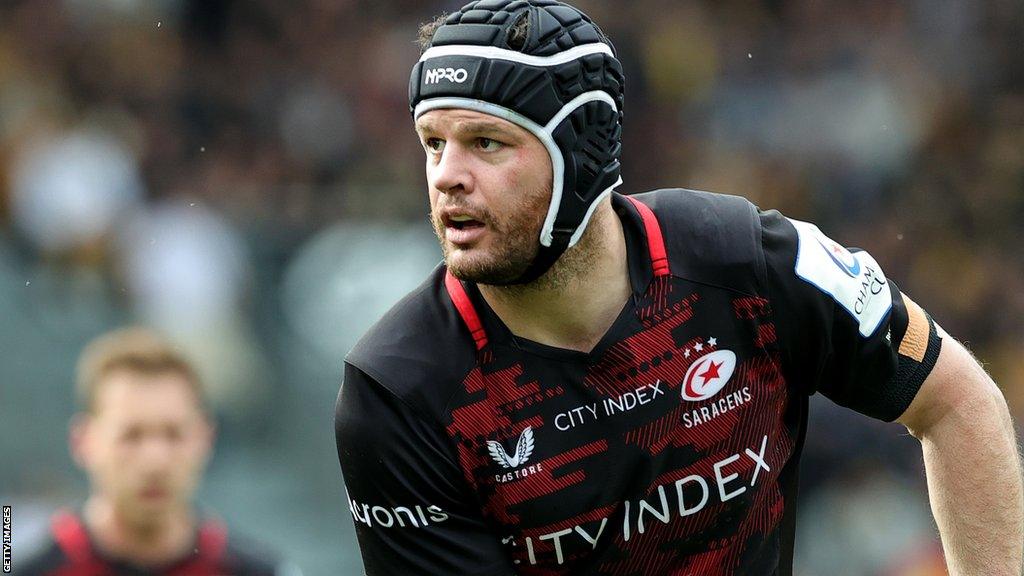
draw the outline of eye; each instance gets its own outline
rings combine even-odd
[[[486,152],[493,152],[499,150],[503,147],[503,144],[495,140],[485,137],[481,137],[483,138],[478,138],[477,143],[482,150]]]
[[[444,141],[439,138],[434,137],[430,137],[423,141],[424,147],[429,151],[437,153],[441,152],[444,148]]]
[[[164,432],[164,436],[166,440],[172,443],[176,443],[180,441],[184,438],[184,432],[180,426],[170,425],[165,427]]]
[[[138,427],[132,426],[120,431],[120,441],[127,444],[137,444],[143,439],[143,431]]]

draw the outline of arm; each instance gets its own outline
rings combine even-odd
[[[1015,576],[1021,575],[1024,544],[1024,499],[1022,495],[1021,464],[1011,418],[1000,390],[966,349],[947,335],[943,334],[942,348],[936,365],[908,409],[898,420],[922,443],[932,509],[940,530],[950,574],[954,576],[980,574]]]
[[[821,392],[837,403],[883,421],[899,420],[923,443],[933,511],[939,525],[952,575],[1019,576],[1021,568],[1022,540],[1021,474],[1014,435],[1005,403],[998,389],[965,349],[941,331],[921,308],[889,281],[889,292],[880,289],[880,267],[864,252],[849,254],[833,250],[839,265],[850,263],[845,274],[822,250],[835,244],[809,225],[788,220],[774,211],[760,214],[768,278],[787,375],[808,393]]]

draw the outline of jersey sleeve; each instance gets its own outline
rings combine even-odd
[[[370,576],[455,574],[470,576],[506,576],[514,573],[498,536],[485,524],[478,503],[466,484],[443,429],[409,406],[361,369],[346,363],[344,380],[337,403],[335,423],[338,454],[346,487],[346,497],[354,522],[366,573]]]
[[[819,391],[836,403],[881,420],[893,421],[905,411],[935,364],[941,344],[935,325],[929,315],[886,278],[879,264],[867,252],[844,247],[828,238],[815,225],[786,218],[776,211],[760,212],[767,286],[785,370],[789,379],[809,395]]]

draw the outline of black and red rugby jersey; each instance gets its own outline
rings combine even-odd
[[[370,575],[789,575],[792,571],[798,460],[805,432],[808,395],[819,391],[840,404],[882,420],[895,420],[908,406],[937,359],[940,340],[928,315],[899,291],[866,252],[846,250],[809,224],[759,210],[743,198],[682,190],[664,190],[627,197],[615,194],[612,203],[624,226],[633,295],[605,336],[590,354],[554,348],[511,335],[473,286],[454,279],[443,266],[388,313],[348,355],[336,413],[338,453],[366,571]]]
[[[85,525],[78,514],[70,511],[61,511],[53,516],[47,541],[35,554],[15,563],[15,574],[27,576],[278,576],[285,574],[296,575],[297,571],[291,568],[287,569],[265,551],[248,542],[231,537],[223,523],[213,518],[205,519],[197,529],[193,551],[179,559],[157,568],[136,566],[124,560],[109,557],[97,549]]]

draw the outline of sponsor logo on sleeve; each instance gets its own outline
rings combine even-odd
[[[351,498],[346,487],[346,496],[351,514],[356,522],[371,528],[426,528],[434,524],[443,523],[449,519],[449,514],[437,506],[424,503],[412,505],[385,505],[361,503]]]
[[[852,253],[823,234],[815,225],[797,220],[790,220],[798,232],[799,243],[795,272],[799,277],[816,287],[849,312],[857,322],[861,336],[868,337],[875,333],[892,307],[892,296],[881,268],[872,256],[866,252]]]
[[[861,272],[861,266],[860,262],[855,255],[850,252],[844,247],[833,241],[824,242],[821,238],[817,238],[818,242],[824,249],[833,262],[846,274],[852,278],[856,278]]]

